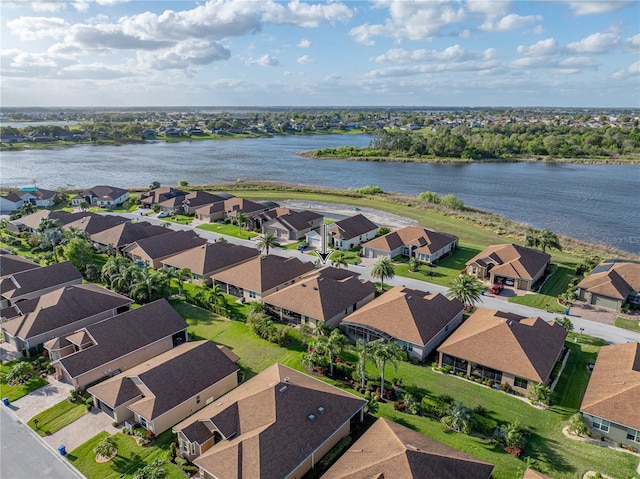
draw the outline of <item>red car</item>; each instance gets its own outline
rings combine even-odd
[[[497,283],[495,283],[491,288],[489,291],[492,295],[493,294],[499,295],[504,288],[503,284]]]

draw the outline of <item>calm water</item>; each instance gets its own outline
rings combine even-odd
[[[365,146],[369,140],[367,136],[328,135],[302,137],[290,136],[261,139],[222,141],[199,141],[169,144],[162,142],[147,144],[116,146],[80,146],[52,150],[3,153],[0,162],[1,182],[3,186],[39,186],[47,188],[68,187],[79,188],[102,184],[131,187],[149,185],[154,179],[164,184],[176,184],[183,179],[193,184],[249,180],[272,180],[344,188],[378,185],[386,191],[413,194],[428,190],[442,194],[453,193],[470,206],[493,211],[538,228],[546,228],[584,240],[603,244],[640,254],[640,169],[636,166],[527,163],[491,163],[458,165],[446,164],[378,163],[331,160],[311,160],[295,155],[300,151],[343,145]]]

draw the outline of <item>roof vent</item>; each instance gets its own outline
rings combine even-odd
[[[407,300],[411,300],[412,298],[412,297],[410,294],[408,297],[407,295]]]
[[[290,379],[288,376],[284,378],[284,382],[287,383],[291,380]]]
[[[303,287],[306,287],[306,284],[305,283],[301,283],[302,288]]]
[[[288,386],[287,385],[283,385],[283,386],[279,388],[279,392],[281,393],[285,392],[288,388]]]
[[[309,420],[311,421],[315,421],[316,417],[314,414],[310,414],[308,417]]]
[[[313,287],[313,290],[318,291],[318,288],[317,287]]]
[[[408,444],[407,442],[406,446],[407,448],[415,451],[419,451],[420,449],[417,447],[411,444]]]
[[[324,277],[320,277],[318,280],[318,282],[320,282],[324,280]]]
[[[321,406],[317,408],[318,412],[321,414],[323,414],[325,412],[325,408]]]

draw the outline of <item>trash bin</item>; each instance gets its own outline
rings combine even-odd
[[[487,291],[483,289],[482,291],[481,289],[481,295],[484,296],[485,295],[485,291]]]
[[[66,454],[66,449],[65,445],[60,445],[58,448],[60,455],[65,456]]]
[[[569,315],[570,314],[570,310],[571,309],[567,308],[564,313],[565,315]]]
[[[355,261],[354,262],[354,266],[357,266],[359,262],[357,260]]]
[[[3,402],[5,406],[9,406],[10,402],[8,397],[4,397],[3,399],[2,397],[2,402]]]

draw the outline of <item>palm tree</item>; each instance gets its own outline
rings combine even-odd
[[[449,289],[446,293],[448,297],[453,297],[461,301],[469,311],[472,309],[474,304],[478,302],[480,299],[482,287],[482,282],[476,277],[466,274],[462,274],[454,278]]]
[[[239,228],[239,235],[241,235],[242,229],[242,228],[248,221],[248,216],[242,212],[238,212],[235,218],[235,221]]]
[[[392,279],[395,275],[395,270],[390,258],[386,256],[382,256],[378,261],[373,267],[371,271],[371,275],[375,278],[380,279],[381,287],[381,291],[384,291],[384,281],[387,279]]]
[[[544,229],[539,231],[534,235],[527,234],[525,237],[525,242],[526,246],[535,247],[540,247],[544,253],[547,248],[552,249],[562,250],[559,240],[556,234],[548,229]]]
[[[341,266],[347,267],[348,263],[347,262],[346,254],[342,251],[336,251],[331,255],[332,261],[332,265],[337,268],[341,268]]]
[[[37,212],[38,210],[36,206],[30,202],[27,202],[20,206],[18,212],[21,218],[22,217],[27,216]]]
[[[193,275],[191,270],[188,268],[181,268],[176,271],[176,278],[178,286],[178,291],[180,296],[182,296],[184,292],[184,281],[192,278]]]
[[[148,268],[141,270],[141,274],[136,277],[131,283],[130,290],[130,296],[138,300],[139,302],[146,303],[163,296],[167,292],[168,280],[166,274],[162,271],[152,270]]]
[[[318,352],[320,354],[328,356],[330,365],[330,374],[333,375],[334,355],[339,355],[342,351],[347,342],[347,339],[341,331],[337,328],[332,330],[328,336],[319,337],[315,344],[315,348]]]
[[[113,289],[113,278],[120,273],[122,268],[127,268],[131,263],[126,257],[122,256],[112,256],[106,261],[101,270],[102,281],[111,288]]]
[[[386,341],[382,339],[370,342],[370,354],[380,372],[381,380],[381,392],[380,396],[383,397],[384,393],[384,373],[387,363],[391,363],[395,367],[397,367],[397,362],[404,357],[404,350],[394,341]]]
[[[107,458],[111,458],[117,454],[117,445],[113,435],[109,435],[97,444],[94,449],[95,456],[101,456],[106,459]]]
[[[56,247],[61,241],[63,237],[62,226],[59,220],[47,218],[41,219],[37,229],[40,234],[45,247],[51,246],[55,262],[58,262]]]
[[[360,337],[352,347],[353,351],[357,354],[358,358],[358,372],[361,379],[361,387],[365,388],[366,380],[366,368],[367,360],[371,357],[372,343],[367,343]]]
[[[446,414],[442,419],[442,422],[448,427],[458,432],[461,432],[465,434],[469,434],[472,428],[473,422],[472,410],[464,406],[463,402],[456,401],[447,409]]]
[[[409,265],[409,270],[413,272],[417,272],[422,264],[422,261],[421,261],[414,256],[410,258]]]
[[[256,247],[261,250],[265,249],[267,255],[269,254],[269,250],[271,247],[275,247],[279,245],[277,236],[272,233],[267,232],[256,241]]]
[[[167,474],[166,470],[164,467],[164,461],[157,459],[152,462],[141,469],[137,470],[135,474],[133,475],[133,479],[164,479]]]
[[[29,381],[30,378],[33,373],[33,371],[29,363],[24,361],[20,361],[13,366],[10,371],[6,374],[4,379],[12,385],[16,385],[23,384]]]

